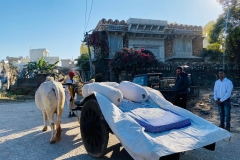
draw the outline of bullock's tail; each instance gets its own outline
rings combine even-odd
[[[65,94],[63,90],[64,89],[59,88],[59,86],[57,86],[56,82],[53,82],[53,89],[55,93],[57,101],[57,117],[59,114],[60,118],[62,115],[65,99],[65,95],[63,94]]]
[[[61,121],[60,120],[62,115],[65,99],[64,91],[56,85],[56,82],[53,82],[53,89],[56,95],[57,103],[57,109],[56,124],[56,134],[55,138],[56,142],[60,141],[61,139],[61,124],[60,126]]]

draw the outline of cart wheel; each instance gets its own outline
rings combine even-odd
[[[107,147],[109,136],[108,124],[106,122],[103,116],[100,108],[98,104],[95,100],[88,100],[84,105],[82,109],[80,121],[80,129],[81,135],[83,142],[85,148],[88,153],[89,154],[93,157],[100,157],[105,154],[106,149]]]

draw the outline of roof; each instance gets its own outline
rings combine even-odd
[[[136,76],[141,76],[145,75],[152,76],[162,76],[162,73],[145,73],[147,74],[143,74],[135,75]]]
[[[164,60],[177,59],[204,59],[201,57],[189,55],[179,54],[180,55],[175,55],[167,58]]]
[[[137,18],[130,18],[127,20],[127,24],[136,24],[151,25],[160,25],[165,26],[169,25],[167,23],[167,21],[161,20],[159,20],[145,19]]]

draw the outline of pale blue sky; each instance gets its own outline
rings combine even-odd
[[[23,56],[29,56],[29,49],[42,48],[47,48],[50,52],[50,56],[58,56],[62,59],[70,58],[69,59],[78,57],[80,53],[79,50],[81,42],[83,39],[85,20],[86,0],[0,0],[0,60],[6,58],[6,56],[16,57]],[[169,22],[176,22],[181,24],[198,25],[204,26],[208,21],[217,19],[218,15],[222,13],[222,7],[214,0],[93,0],[93,3],[90,19],[86,31],[93,29],[102,18],[110,19],[126,20],[131,17],[132,18],[154,19],[165,20]],[[87,0],[87,21],[92,1],[92,0]]]

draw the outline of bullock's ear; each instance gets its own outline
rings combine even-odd
[[[61,82],[65,79],[63,78],[59,80],[57,81],[60,82]]]

